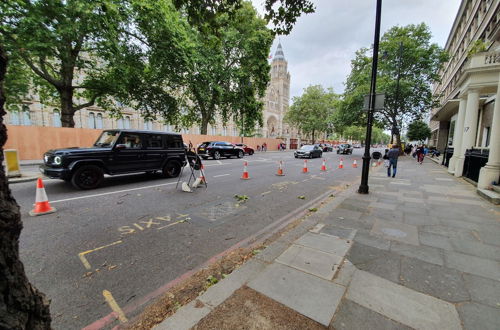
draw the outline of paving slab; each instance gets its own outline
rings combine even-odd
[[[476,239],[471,230],[464,229],[451,227],[442,225],[425,225],[419,227],[419,231],[422,232],[432,233],[435,234],[452,238],[467,239],[472,240]]]
[[[382,202],[371,202],[369,205],[370,207],[383,209],[388,210],[395,210],[397,206],[397,204],[388,203]]]
[[[344,259],[342,263],[334,277],[333,282],[346,287],[348,286],[356,269],[356,268],[349,260],[345,259]]]
[[[480,242],[469,240],[450,239],[450,242],[453,247],[455,251],[462,253],[493,260],[500,261],[500,246],[496,246],[487,244],[484,244]],[[498,239],[500,240],[500,236]]]
[[[359,211],[348,210],[346,209],[341,209],[337,208],[331,212],[331,217],[328,218],[331,218],[336,219],[340,218],[357,220],[361,217],[363,213]]]
[[[398,242],[392,242],[390,251],[406,256],[422,260],[431,263],[443,266],[444,264],[443,250],[437,248],[426,246],[422,246],[416,247],[412,245]]]
[[[386,239],[402,242],[415,245],[419,245],[418,235],[418,231],[416,226],[396,222],[377,219],[375,222],[371,232],[371,234],[382,237]]]
[[[390,255],[390,251],[383,250],[362,244],[356,241],[355,241],[353,245],[346,255],[346,258],[350,261],[355,265],[363,264],[369,262],[373,260],[385,258]]]
[[[371,235],[369,231],[359,230],[356,234],[355,238],[354,238],[356,242],[379,249],[388,251],[390,247],[390,241],[386,239],[373,235]]]
[[[463,274],[465,285],[467,289],[470,294],[472,301],[476,302],[496,308],[500,308],[500,281],[498,281],[478,276],[470,274]]]
[[[206,306],[199,307],[195,307],[197,304],[197,300],[195,300],[181,308],[174,314],[153,328],[155,330],[169,330],[173,329],[180,330],[186,330],[191,329],[195,325],[204,317],[210,313],[211,309]]]
[[[352,245],[352,241],[336,237],[329,235],[309,233],[304,235],[295,241],[294,244],[300,245],[319,250],[325,252],[337,255],[338,256],[343,257]]]
[[[419,234],[419,238],[421,245],[429,246],[443,249],[451,251],[453,250],[453,248],[450,242],[448,237],[426,232],[420,232]]]
[[[478,329],[485,330],[496,330],[500,329],[500,312],[498,308],[494,308],[487,306],[475,303],[466,303],[457,307],[458,310],[464,322],[464,326],[466,330],[474,330]]]
[[[391,319],[413,328],[418,329],[434,329],[438,330],[451,329],[461,329],[461,324],[456,309],[452,304],[407,288],[358,269],[354,274],[353,278],[346,294],[346,298],[351,300],[366,308],[370,309]]]
[[[456,269],[460,271],[484,277],[492,279],[498,281],[500,280],[500,263],[493,260],[489,260],[456,252],[444,251],[445,258],[447,267]]]
[[[460,272],[456,270],[418,260],[413,258],[403,257],[401,261],[401,271],[400,284],[415,290],[452,303],[468,301],[471,297],[465,287],[465,283]]]
[[[249,283],[248,286],[261,293],[326,326],[328,326],[346,289],[342,286],[334,283],[300,271],[278,263],[270,265],[256,278]]]
[[[199,297],[200,301],[213,307],[217,306],[225,300],[248,281],[256,276],[261,271],[265,268],[266,264],[256,259],[254,259],[247,262],[239,268],[234,271],[227,277],[208,289],[204,294]]]
[[[369,324],[369,330],[411,330],[411,328],[394,321],[356,303],[348,299],[343,299],[336,314],[332,325],[334,329],[356,330],[363,329],[367,329]]]
[[[384,253],[384,257],[371,260],[361,264],[356,264],[356,267],[359,269],[381,277],[387,280],[391,281],[395,283],[399,283],[400,278],[401,260],[402,256],[391,252]]]
[[[440,224],[440,220],[436,217],[431,215],[423,215],[419,213],[410,213],[405,210],[404,212],[403,210],[403,219],[404,223],[416,226],[429,225],[438,225]]]
[[[356,233],[356,229],[348,229],[336,226],[329,225],[323,226],[319,232],[320,233],[337,237],[342,239],[351,240],[353,239]]]
[[[291,246],[276,259],[275,261],[283,264],[322,278],[328,280],[332,279],[342,261],[342,256],[329,253],[299,245],[294,245]]]
[[[259,253],[253,257],[255,258],[265,262],[271,263],[272,262],[289,247],[291,243],[284,240],[277,240],[268,246]]]

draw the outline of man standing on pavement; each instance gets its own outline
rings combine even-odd
[[[392,145],[391,149],[388,153],[387,155],[389,160],[389,165],[387,169],[387,174],[389,178],[391,175],[391,166],[393,170],[392,177],[394,178],[396,174],[397,168],[397,162],[399,155],[399,147],[396,145]]]

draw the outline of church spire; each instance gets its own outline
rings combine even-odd
[[[281,42],[279,42],[274,58],[274,60],[285,60],[284,53],[282,47]]]

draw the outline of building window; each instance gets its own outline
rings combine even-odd
[[[31,117],[30,110],[28,106],[24,105],[22,108],[22,125],[27,126],[31,126]]]
[[[11,125],[20,125],[20,121],[19,112],[17,111],[11,111],[10,114],[10,121]]]
[[[483,131],[482,142],[482,147],[489,147],[490,141],[490,135],[491,131],[490,127],[484,127]]]
[[[96,128],[96,124],[95,115],[93,112],[90,112],[88,115],[88,128],[94,129]]]
[[[117,128],[119,129],[123,129],[124,127],[124,122],[123,118],[119,118],[117,121]]]
[[[124,128],[126,129],[130,129],[131,127],[131,121],[130,116],[125,116],[124,121]]]
[[[236,127],[234,127],[233,130],[233,136],[238,136],[238,131]]]
[[[60,127],[62,126],[61,119],[61,115],[59,110],[55,109],[53,112],[53,126],[56,127]]]
[[[99,129],[103,129],[103,118],[101,113],[98,113],[96,117],[96,128]]]
[[[223,128],[223,133],[222,134],[223,136],[227,136],[227,128],[225,125]]]
[[[211,128],[211,135],[217,135],[217,128],[213,126]]]
[[[144,130],[152,130],[152,121],[150,120],[145,120],[144,123]]]

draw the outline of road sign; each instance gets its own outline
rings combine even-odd
[[[384,109],[385,95],[385,93],[377,93],[375,99],[375,105],[374,109],[375,111]],[[369,109],[369,99],[370,95],[368,94],[364,96],[364,100],[363,111],[368,111]]]

